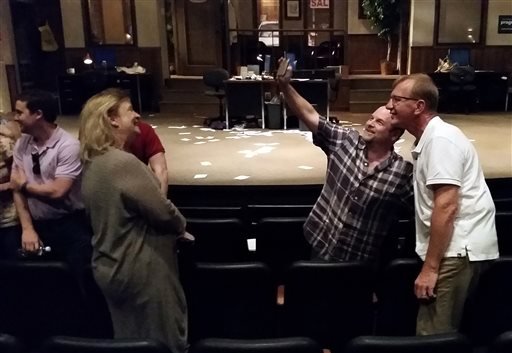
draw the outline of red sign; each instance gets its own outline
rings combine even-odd
[[[310,8],[313,9],[319,8],[328,9],[329,7],[329,0],[310,0]]]

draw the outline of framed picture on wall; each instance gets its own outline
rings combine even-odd
[[[288,20],[299,20],[301,17],[301,0],[286,0],[285,17]]]

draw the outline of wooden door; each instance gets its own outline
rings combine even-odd
[[[186,0],[176,0],[175,6],[176,22],[177,44],[176,48],[177,52],[177,74],[184,75],[193,75],[202,76],[203,72],[209,69],[223,66],[223,42],[222,7],[223,2],[219,0],[207,0],[201,2]]]

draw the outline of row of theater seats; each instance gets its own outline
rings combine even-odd
[[[396,337],[390,336],[362,336],[354,338],[344,348],[343,353],[473,353],[477,352],[494,353],[510,353],[512,349],[512,331],[500,335],[487,347],[476,350],[465,336],[458,333],[443,334],[427,336]],[[321,353],[325,352],[318,343],[308,337],[290,337],[286,338],[251,340],[231,339],[223,339],[215,338],[202,340],[192,345],[189,350],[190,353]],[[60,336],[55,336],[46,340],[36,352],[41,353],[173,353],[162,343],[148,339],[94,339]],[[11,335],[0,334],[0,353],[30,353],[20,341]]]
[[[421,265],[413,259],[394,260],[380,275],[361,263],[334,263],[301,261],[293,264],[283,274],[283,286],[279,287],[271,270],[264,263],[197,263],[184,285],[189,308],[189,341],[194,344],[206,338],[265,339],[284,337],[308,337],[334,352],[342,352],[346,344],[353,338],[366,335],[389,336],[414,336],[418,304],[413,292],[413,284]],[[48,337],[59,335],[98,338],[112,338],[112,327],[109,314],[103,298],[88,274],[79,281],[64,264],[40,262],[0,262],[0,331],[16,336],[32,349],[41,345]],[[483,274],[476,291],[466,308],[461,331],[477,346],[488,346],[501,333],[512,330],[512,281],[508,281],[512,273],[512,258],[499,258]],[[376,304],[372,298],[375,292],[379,300]],[[284,288],[283,293],[278,294],[278,288]]]
[[[180,260],[187,262],[224,262],[261,261],[270,266],[273,271],[278,272],[294,261],[310,259],[310,247],[303,235],[303,226],[310,208],[304,207],[296,209],[285,208],[277,209],[270,218],[267,214],[258,215],[253,209],[251,217],[245,217],[240,208],[217,208],[205,209],[180,208],[187,219],[187,230],[196,237],[196,243],[191,247],[182,249],[180,253]],[[384,246],[383,254],[385,262],[398,257],[415,257],[415,228],[413,219],[402,219],[394,225]],[[509,233],[512,228],[512,211],[497,211],[496,216],[496,223],[500,253],[505,256],[512,256],[512,238]]]

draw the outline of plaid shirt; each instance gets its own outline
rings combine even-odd
[[[373,170],[368,170],[369,163],[366,158],[366,144],[356,130],[338,127],[321,118],[313,142],[323,150],[328,158],[326,181],[321,193],[304,226],[305,237],[322,258],[326,260],[375,262],[378,258],[380,248],[391,226],[398,216],[398,212],[404,205],[412,210],[413,204],[412,165],[394,152]]]

